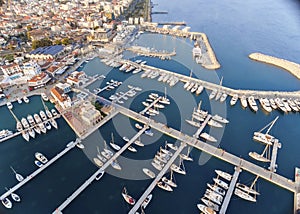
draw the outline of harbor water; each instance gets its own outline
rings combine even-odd
[[[194,43],[188,39],[180,39],[165,35],[143,34],[133,43],[159,50],[176,51],[177,55],[168,62],[153,58],[134,56],[130,53],[125,53],[125,58],[146,60],[147,64],[173,71],[189,76],[191,69],[193,77],[217,83],[223,78],[223,85],[237,89],[284,90],[300,90],[299,80],[284,70],[250,60],[247,55],[253,52],[260,52],[300,63],[300,38],[299,1],[235,1],[204,1],[190,0],[189,3],[175,0],[171,3],[161,0],[153,1],[158,4],[153,10],[167,10],[168,14],[153,15],[153,21],[186,21],[193,31],[205,32],[221,65],[220,69],[213,71],[204,69],[193,61],[191,51]],[[209,101],[208,97],[209,91],[204,91],[200,96],[195,96],[183,89],[183,82],[171,87],[155,79],[141,78],[141,74],[131,75],[105,65],[97,57],[81,67],[88,75],[105,74],[107,79],[97,81],[88,87],[91,91],[98,87],[104,87],[110,79],[122,81],[122,85],[115,90],[105,91],[99,95],[107,98],[114,93],[128,90],[127,84],[143,88],[135,97],[127,99],[123,105],[138,112],[143,109],[142,103],[151,91],[163,95],[166,87],[168,97],[171,99],[171,105],[162,110],[154,119],[190,135],[197,130],[185,123],[185,119],[190,119],[194,107],[202,100],[202,108],[224,116],[231,122],[223,129],[204,129],[221,140],[216,145],[240,157],[267,168],[267,166],[254,161],[247,155],[251,151],[262,152],[264,146],[252,140],[252,133],[262,128],[277,116],[280,117],[270,132],[282,142],[282,147],[278,152],[278,173],[294,180],[294,167],[300,166],[299,155],[299,113],[283,114],[277,111],[267,114],[260,108],[256,114],[249,109],[242,109],[239,101],[231,108],[228,97],[226,104],[221,104],[217,101]],[[98,169],[91,159],[97,155],[97,146],[101,150],[104,146],[104,141],[109,142],[113,133],[115,142],[120,145],[124,145],[123,136],[131,137],[136,133],[135,122],[122,115],[118,115],[82,142],[86,149],[74,148],[36,177],[17,191],[21,198],[21,203],[13,202],[13,208],[9,210],[0,205],[0,213],[51,213]],[[123,169],[119,172],[109,167],[101,180],[92,182],[62,213],[127,213],[131,207],[122,199],[121,192],[125,185],[130,195],[138,199],[151,182],[142,172],[142,168],[146,167],[157,173],[150,163],[160,145],[164,145],[165,141],[179,143],[153,129],[154,137],[142,135],[141,139],[145,146],[138,148],[138,153],[125,152],[118,160]],[[215,176],[214,168],[233,173],[235,167],[215,158],[211,158],[194,148],[191,153],[194,162],[183,162],[188,175],[174,175],[178,186],[173,192],[169,193],[157,188],[152,191],[153,198],[145,213],[174,213],[182,214],[199,213],[196,205],[204,194],[207,183],[212,183]],[[27,142],[20,136],[11,139],[0,144],[0,173],[2,194],[6,188],[14,186],[17,182],[10,166],[25,177],[37,168],[34,164],[34,152],[42,152],[49,160],[65,148],[66,144],[77,137],[62,117],[58,121],[59,129],[50,131]],[[293,212],[293,194],[262,179],[258,179],[257,186],[260,193],[255,204],[233,196],[226,213],[232,214],[245,213],[263,213],[282,214]],[[32,96],[29,104],[14,103],[13,111],[19,119],[40,111],[43,107],[40,96]],[[15,120],[5,105],[0,110],[0,130],[7,129],[15,131]],[[239,176],[240,183],[250,184],[256,176],[244,171]],[[53,108],[52,104],[47,103],[48,108]]]

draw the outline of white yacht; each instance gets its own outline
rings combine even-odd
[[[221,205],[223,198],[222,196],[212,191],[213,192],[208,192],[206,191],[204,195],[204,196],[213,202],[219,205]]]
[[[209,207],[210,207],[214,210],[218,212],[219,210],[219,205],[218,205],[207,199],[203,198],[201,198],[201,201]]]
[[[22,130],[21,132],[22,134],[22,136],[28,143],[29,139],[29,135],[27,131]]]
[[[36,152],[35,155],[36,159],[42,163],[44,164],[48,162],[48,160],[42,153]]]
[[[287,110],[285,105],[280,98],[276,98],[274,101],[279,109],[285,113],[287,113]]]
[[[227,190],[229,186],[228,185],[227,183],[219,179],[215,178],[213,178],[213,179],[215,183],[216,184],[221,187]]]
[[[248,102],[251,109],[255,112],[257,112],[258,109],[257,104],[253,96],[251,96],[248,98]]]
[[[198,95],[203,91],[204,87],[201,85],[199,85],[197,90],[196,91],[196,95]]]
[[[128,204],[133,205],[135,204],[135,199],[129,195],[126,188],[124,186],[122,193],[122,195],[124,199]]]
[[[256,202],[256,198],[252,196],[248,193],[245,192],[238,188],[235,188],[234,194],[243,199],[246,200],[253,202]]]
[[[23,124],[24,129],[28,129],[29,128],[29,124],[27,120],[24,118],[22,118],[21,120],[22,126]]]
[[[57,115],[57,111],[55,109],[51,109],[51,112],[54,117],[58,116]]]
[[[46,121],[47,119],[47,117],[44,111],[42,110],[41,109],[39,113],[43,121]]]
[[[3,130],[1,130],[0,133],[0,139],[6,138],[7,137],[13,134],[13,132],[7,129]]]
[[[216,173],[221,177],[227,180],[227,181],[231,181],[232,177],[233,176],[229,174],[229,173],[221,171],[222,170],[215,170]]]
[[[167,184],[161,181],[160,180],[157,184],[157,186],[164,190],[169,191],[170,192],[174,190]]]
[[[232,106],[235,105],[238,99],[238,95],[236,94],[234,94],[231,99],[230,102],[231,107]]]
[[[29,128],[28,130],[28,134],[33,138],[35,138],[35,132],[33,128]]]
[[[121,170],[122,169],[118,162],[115,160],[113,160],[111,164],[112,167],[117,170]]]
[[[216,214],[216,210],[215,212],[213,209],[202,204],[197,204],[198,209],[204,214]]]
[[[212,91],[209,96],[209,98],[211,101],[214,97],[215,99],[216,93],[217,95],[217,90],[216,89],[212,90]]]
[[[212,119],[219,122],[224,123],[228,123],[230,122],[226,119],[222,117],[217,114],[213,116]]]
[[[47,130],[51,130],[51,126],[49,122],[50,121],[47,121],[44,123]]]
[[[58,126],[56,121],[52,118],[50,120],[50,124],[56,129],[58,129]]]
[[[245,95],[241,96],[243,97],[240,97],[241,104],[243,108],[246,108],[248,105],[247,100]]]
[[[51,112],[47,109],[45,111],[48,118],[52,118],[53,116]]]
[[[13,107],[12,103],[11,102],[7,102],[6,104],[9,110],[10,108],[10,111]]]
[[[148,205],[150,202],[152,198],[152,194],[149,194],[146,198],[141,205],[141,206],[144,210]]]
[[[29,100],[27,96],[24,96],[23,99],[25,103],[29,103]]]
[[[220,101],[221,103],[225,101],[228,95],[225,93],[223,93],[220,99]]]
[[[208,183],[207,185],[210,189],[219,194],[222,196],[225,196],[226,192],[225,190],[216,185],[210,184]]]
[[[22,98],[21,100],[18,96],[17,100],[18,104],[22,104]]]
[[[260,98],[259,101],[262,107],[266,112],[270,113],[272,110],[272,106],[271,108],[270,103],[268,99],[266,98]]]
[[[200,134],[200,138],[201,137],[208,141],[213,142],[217,142],[217,139],[205,132],[204,132]]]
[[[153,179],[153,177],[154,179],[156,175],[155,174],[155,173],[150,170],[146,168],[144,168],[142,169],[144,173],[148,176]]]
[[[49,101],[49,99],[45,93],[41,93],[41,96],[44,101]]]
[[[222,123],[221,125],[220,123],[215,121],[216,120],[211,119],[208,121],[208,125],[210,125],[212,127],[221,128],[222,127]]]
[[[9,209],[12,208],[12,203],[8,198],[4,198],[3,200],[2,198],[2,203],[5,207]]]
[[[93,158],[94,163],[99,167],[102,167],[103,166],[103,162],[97,158]]]

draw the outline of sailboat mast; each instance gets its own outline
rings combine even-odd
[[[271,124],[266,133],[267,135],[268,133],[271,129],[279,117],[278,115],[271,123]]]
[[[254,186],[256,182],[259,177],[258,174],[252,183],[250,187],[250,189],[253,189],[253,185]]]

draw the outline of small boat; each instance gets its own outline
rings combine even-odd
[[[219,205],[221,205],[223,198],[222,196],[212,191],[208,191],[210,192],[205,192],[204,196],[213,202]]]
[[[151,130],[147,130],[146,129],[145,134],[149,136],[153,136],[154,135],[152,131],[151,133]]]
[[[29,103],[29,100],[27,96],[24,96],[23,99],[25,103]]]
[[[137,129],[142,129],[143,127],[138,123],[136,123],[135,126]]]
[[[213,179],[215,183],[216,184],[221,187],[227,190],[228,188],[228,184],[225,182],[217,178],[213,178]]]
[[[186,173],[186,171],[180,168],[180,166],[175,165],[177,164],[172,164],[171,166],[171,170],[173,170],[173,171],[183,175],[187,174]]]
[[[142,169],[144,173],[148,176],[153,179],[153,177],[154,179],[156,175],[155,174],[155,173],[150,170],[146,168],[144,168]]]
[[[74,142],[75,141],[73,141],[69,142],[66,146],[66,147],[70,147],[73,146]]]
[[[52,118],[53,116],[51,112],[47,109],[45,111],[48,118]]]
[[[238,95],[236,94],[234,94],[231,99],[230,102],[231,107],[232,106],[235,105],[238,99]]]
[[[164,177],[163,176],[162,181],[172,187],[176,188],[177,186],[177,185],[173,180],[173,172],[171,169],[170,179],[166,178],[168,177]]]
[[[49,101],[49,99],[45,93],[41,93],[41,96],[44,101]]]
[[[133,205],[135,204],[135,199],[129,195],[126,188],[124,186],[122,193],[122,195],[124,199],[128,204]]]
[[[36,152],[35,154],[35,158],[40,161],[40,162],[44,164],[48,162],[48,160],[42,153]]]
[[[124,141],[129,142],[129,138],[125,136],[123,138]]]
[[[233,176],[229,174],[229,173],[221,171],[222,170],[215,170],[216,173],[221,177],[227,180],[227,181],[231,181],[232,177]]]
[[[213,185],[208,183],[207,185],[210,189],[219,194],[223,196],[225,196],[226,192],[225,190],[216,185]]]
[[[47,117],[44,111],[42,109],[39,113],[43,121],[46,121],[47,119]]]
[[[255,152],[249,152],[249,156],[254,159],[258,161],[265,162],[270,162],[272,161],[268,158],[264,157],[264,155],[263,154],[259,154]]]
[[[169,156],[172,156],[174,154],[168,150],[161,147],[160,146],[160,151],[165,154]]]
[[[12,103],[11,102],[7,102],[6,104],[9,110],[10,108],[10,111],[13,107]]]
[[[222,95],[222,92],[220,91],[218,91],[215,97],[215,100],[219,100]]]
[[[210,207],[214,210],[218,212],[219,210],[219,205],[218,205],[207,199],[203,198],[201,198],[201,201],[209,207]]]
[[[51,126],[49,122],[47,121],[44,123],[47,130],[51,130]]]
[[[228,123],[230,122],[226,119],[222,117],[217,114],[213,116],[212,119],[219,122],[224,123]]]
[[[189,156],[190,152],[190,148],[192,147],[188,147],[187,153],[186,154],[182,153],[181,152],[180,157],[184,160],[189,161],[193,161],[193,159]]]
[[[189,124],[195,127],[200,128],[201,126],[201,124],[200,123],[193,120],[194,118],[194,116],[192,116],[192,120],[190,120],[186,119],[185,121]]]
[[[9,209],[12,208],[12,203],[8,198],[4,198],[3,200],[2,198],[2,203],[5,207]]]
[[[150,202],[152,198],[152,194],[149,194],[143,202],[142,201],[141,207],[144,209],[147,207]]]
[[[21,200],[20,196],[15,193],[12,192],[11,195],[12,199],[16,202],[20,202]],[[8,188],[4,188],[8,191],[9,191]]]
[[[215,212],[211,207],[208,207],[202,204],[197,204],[198,209],[204,214],[216,214],[216,210]]]
[[[167,146],[171,149],[175,151],[179,148],[175,145],[171,143],[166,143]]]
[[[242,107],[245,108],[248,106],[246,97],[244,94],[240,99]]]
[[[248,193],[245,192],[238,188],[235,188],[234,194],[243,199],[246,200],[253,202],[256,202],[256,198],[252,196]]]
[[[213,142],[217,142],[217,139],[207,133],[204,132],[200,134],[200,138],[201,137],[208,141]]]
[[[204,87],[201,85],[199,85],[198,89],[196,91],[196,95],[198,95],[203,91]]]
[[[251,96],[248,98],[248,102],[249,104],[251,109],[255,112],[259,111],[258,110],[257,104],[253,96]]]
[[[120,146],[114,143],[114,138],[113,133],[111,133],[111,137],[110,146],[117,151],[118,151],[122,148]]]
[[[112,167],[117,170],[121,170],[122,169],[118,162],[115,160],[113,160],[111,164]]]
[[[2,139],[12,135],[13,133],[13,132],[7,129],[0,131],[0,139]]]
[[[77,145],[76,146],[81,149],[84,149],[85,148],[83,144],[79,142],[75,144]]]
[[[174,190],[167,184],[161,181],[160,180],[157,184],[157,186],[164,190],[169,191],[170,192]]]
[[[220,99],[220,101],[221,103],[225,101],[228,95],[225,93],[223,93]]]
[[[57,111],[55,109],[51,109],[51,112],[54,117],[58,116],[57,115]]]
[[[154,161],[151,162],[152,166],[155,168],[160,171],[161,170],[162,170],[163,165],[160,164],[155,161],[155,158]]]
[[[215,99],[216,93],[217,95],[217,90],[215,89],[210,93],[209,98],[211,101],[214,97]]]
[[[17,180],[20,182],[24,180],[24,177],[20,174],[15,171],[11,165],[10,167],[14,173]]]
[[[141,147],[144,147],[144,144],[140,142],[142,141],[140,139],[135,141],[134,140],[134,144]]]
[[[95,178],[97,181],[101,179],[103,176],[105,172],[104,170],[101,170],[96,176]]]
[[[34,161],[34,162],[36,166],[40,167],[39,168],[43,166],[44,164],[37,160]]]
[[[52,118],[50,120],[50,124],[56,129],[58,129],[58,126],[56,121]]]
[[[208,122],[208,126],[209,125],[213,127],[220,128],[223,126],[221,124],[212,119],[211,118]]]
[[[129,151],[133,152],[137,152],[137,151],[133,146],[129,146],[128,149]]]
[[[21,100],[18,96],[17,100],[18,104],[22,104],[22,98]]]
[[[97,166],[102,167],[103,166],[103,162],[97,158],[93,158],[93,160]]]
[[[239,183],[238,184],[237,182],[236,187],[248,193],[255,194],[256,195],[260,195],[260,193],[253,189],[243,184]]]

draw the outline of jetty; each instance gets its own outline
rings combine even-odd
[[[294,194],[294,214],[298,214],[300,210],[300,168],[297,168],[296,166],[295,171],[295,179],[296,185],[298,192],[297,190]]]
[[[169,22],[159,22],[158,25],[175,25],[186,26],[186,22],[182,21],[182,22],[171,21]]]
[[[267,55],[260,53],[251,53],[250,55],[249,53],[249,58],[256,61],[261,62],[262,62],[276,66],[282,68],[286,70],[299,79],[300,79],[300,64],[283,59]]]
[[[193,147],[209,154],[226,162],[236,166],[240,166],[240,168],[253,174],[258,175],[262,178],[292,192],[296,192],[297,190],[295,182],[281,175],[272,172],[251,162],[241,158],[222,149],[209,144],[181,132],[177,130],[167,126],[164,124],[157,122],[152,119],[146,117],[131,110],[116,104],[114,104],[114,108],[122,114],[148,126],[155,129],[160,132],[178,140],[184,142]]]
[[[151,104],[143,109],[140,113],[141,115],[142,113],[142,115],[146,112],[160,100],[163,98],[160,96],[154,100]]]
[[[56,214],[61,214],[63,209],[67,207],[78,195],[82,192],[94,181],[96,177],[100,172],[105,171],[105,169],[111,165],[111,163],[119,157],[134,141],[138,139],[141,134],[143,134],[148,127],[146,126],[145,126],[134,136],[118,151],[109,159],[104,163],[102,167],[101,167],[90,177],[74,192],[54,211],[51,213]]]
[[[281,143],[279,143],[278,139],[275,139],[273,145],[271,160],[270,167],[269,165],[269,170],[272,172],[276,172],[276,171],[277,163],[276,165],[277,154],[278,148],[281,148]]]
[[[158,181],[160,180],[170,167],[171,165],[176,159],[180,153],[186,145],[186,144],[182,142],[178,149],[176,151],[170,159],[159,173],[148,187],[146,190],[135,204],[131,210],[130,209],[129,214],[135,214],[136,212],[140,207],[146,198],[157,185]]]
[[[209,120],[210,120],[212,116],[210,114],[208,115],[207,115],[206,119],[203,121],[200,127],[193,136],[193,137],[198,138],[201,133],[207,124]]]
[[[129,51],[130,51],[139,55],[151,57],[157,57],[161,59],[171,59],[171,56],[175,56],[176,55],[176,51],[168,52],[164,50],[162,51],[155,50],[151,50],[151,49],[140,46],[132,46],[125,49]]]
[[[236,166],[235,169],[235,171],[233,175],[228,189],[222,204],[221,208],[219,212],[219,214],[225,214],[231,198],[237,182],[237,180],[241,171],[242,171],[239,166]]]
[[[36,176],[43,171],[53,163],[64,155],[69,151],[74,148],[76,144],[74,143],[70,145],[67,147],[50,160],[41,167],[39,168],[35,171],[29,175],[20,182],[13,187],[11,188],[9,188],[9,190],[0,196],[0,200],[2,200],[7,197],[12,193],[16,191],[24,185],[31,180]]]

